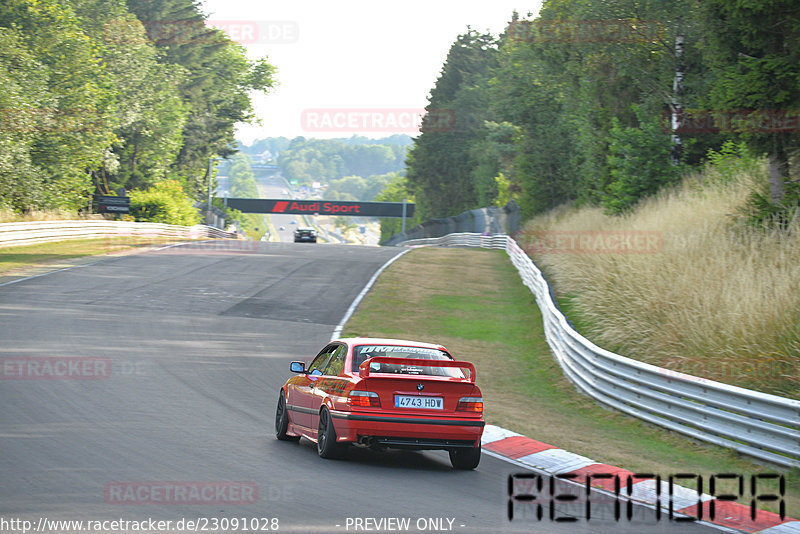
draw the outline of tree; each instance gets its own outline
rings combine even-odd
[[[93,192],[106,193],[119,187],[144,189],[164,179],[178,179],[188,195],[197,197],[206,192],[208,156],[233,154],[233,124],[253,119],[249,91],[269,89],[274,69],[265,59],[248,61],[243,48],[230,40],[221,31],[207,27],[199,5],[190,0],[55,0],[7,0],[0,3],[0,77],[5,91],[0,97],[0,112],[3,123],[0,132],[0,205],[17,210],[63,208],[74,210],[88,207]]]
[[[186,72],[181,66],[159,63],[157,50],[147,37],[144,26],[127,8],[124,0],[71,0],[85,30],[96,42],[113,82],[115,97],[114,113],[116,138],[101,168],[94,173],[100,192],[124,187],[128,189],[144,188],[167,176],[170,167],[175,161],[182,144],[182,132],[188,111],[181,99],[179,89]]]
[[[701,3],[701,12],[706,30],[704,43],[707,60],[716,76],[710,95],[710,100],[722,127],[739,133],[755,150],[768,153],[769,169],[770,199],[775,204],[782,202],[786,182],[790,181],[789,154],[799,146],[795,116],[792,124],[792,115],[800,106],[800,6],[793,0],[709,0]]]
[[[277,161],[280,171],[287,179],[296,180],[301,184],[308,185],[315,181],[322,182],[341,179],[346,176],[356,176],[365,177],[403,170],[406,147],[411,138],[403,135],[399,140],[395,137],[379,140],[360,138],[346,140],[338,139],[313,139],[307,140],[301,137],[295,139],[280,154]],[[391,143],[397,143],[401,140],[405,141],[406,145],[397,144],[387,145],[386,140]]]
[[[648,121],[644,117],[638,127],[623,127],[617,119],[612,119],[612,127],[609,133],[610,137],[609,152],[607,159],[612,181],[608,186],[603,201],[606,211],[613,214],[620,214],[631,209],[639,200],[654,194],[662,187],[677,182],[680,167],[672,164],[673,146],[670,136],[662,127],[661,121],[657,117]]]
[[[504,171],[506,178],[510,180],[514,190],[519,192],[519,203],[525,216],[529,216],[548,209],[574,198],[576,194],[575,138],[570,115],[563,101],[564,91],[564,82],[549,74],[546,66],[530,43],[507,40],[501,48],[501,60],[492,85],[492,104],[497,116],[508,124],[506,136],[510,136],[514,149],[513,167]]]
[[[478,203],[482,206],[498,205],[501,198],[506,200],[501,205],[505,205],[511,197],[519,191],[519,187],[511,186],[510,177],[514,174],[513,161],[517,151],[513,140],[519,135],[519,128],[508,122],[484,121],[484,137],[473,143],[470,148],[470,160],[473,166],[472,174],[478,199]],[[500,175],[502,179],[498,182]]]
[[[252,161],[248,155],[242,153],[238,153],[231,157],[231,164],[228,173],[230,181],[231,190],[228,192],[230,197],[244,198],[258,198],[260,197],[254,175],[251,169]]]
[[[4,87],[0,95],[0,209],[23,211],[35,208],[43,203],[45,176],[41,169],[35,166],[30,156],[31,149],[40,123],[42,110],[47,97],[47,70],[27,47],[20,32],[12,28],[0,28],[0,86]]]
[[[485,120],[490,120],[488,86],[493,70],[497,64],[497,42],[493,36],[468,30],[466,34],[460,35],[450,49],[441,73],[430,95],[420,135],[409,153],[407,160],[409,186],[419,200],[417,210],[423,218],[451,216],[478,206],[478,195],[474,184],[470,156],[471,145],[482,136],[481,130]]]
[[[28,174],[38,174],[41,186],[36,203],[38,208],[64,208],[73,210],[87,207],[93,189],[90,172],[101,165],[107,148],[113,140],[113,113],[114,97],[113,82],[92,39],[84,31],[71,5],[55,0],[8,0],[0,3],[0,27],[14,29],[17,50],[23,47],[29,51],[30,58],[42,69],[44,86],[36,85],[30,88],[31,97],[27,105],[18,100],[32,117],[26,124],[33,126],[33,134],[26,138],[28,156],[36,170],[26,166]],[[15,157],[24,159],[17,144]]]
[[[595,203],[605,203],[615,181],[608,158],[612,126],[639,129],[641,119],[649,125],[660,121],[665,134],[669,132],[670,114],[700,101],[706,90],[707,78],[697,44],[702,29],[692,22],[696,6],[687,0],[672,2],[629,0],[552,0],[546,3],[536,20],[513,19],[500,46],[501,66],[492,82],[494,114],[521,130],[515,141],[518,153],[514,167],[517,173],[507,178],[522,190],[519,201],[525,215],[530,215],[568,200]],[[699,161],[709,145],[716,146],[717,138],[685,142],[684,159]]]
[[[383,190],[375,198],[376,201],[385,202],[402,202],[405,200],[410,203],[414,203],[414,198],[408,188],[408,183],[406,177],[396,172],[391,178]],[[381,235],[380,240],[383,241],[400,232],[402,225],[402,220],[398,218],[380,218],[381,230]],[[418,210],[415,210],[415,216],[406,220],[406,227],[409,228],[418,224],[423,220],[419,214]]]
[[[199,223],[199,214],[183,190],[181,184],[175,180],[162,180],[146,190],[138,190],[130,192],[131,206],[131,214],[135,216],[137,221],[141,221],[180,225],[193,225]]]
[[[182,144],[171,170],[186,183],[187,192],[194,196],[201,196],[211,177],[206,175],[209,158],[215,155],[226,157],[235,153],[233,131],[236,122],[248,122],[254,120],[249,91],[267,91],[273,84],[274,69],[265,58],[254,61],[248,60],[243,47],[232,41],[222,31],[205,26],[205,16],[193,0],[128,0],[128,7],[144,24],[148,37],[158,48],[161,62],[182,67],[187,72],[180,85],[180,92],[183,104],[188,111],[182,133]]]
[[[367,186],[366,180],[360,176],[351,175],[353,176],[346,176],[341,179],[331,180],[325,193],[324,198],[328,199],[343,200],[368,200],[364,196]]]

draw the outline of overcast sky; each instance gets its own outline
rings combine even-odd
[[[212,25],[224,28],[230,36],[247,47],[249,58],[268,56],[270,63],[277,67],[278,86],[265,96],[254,97],[255,110],[261,121],[261,126],[239,125],[236,137],[248,144],[256,139],[279,136],[346,137],[356,134],[377,138],[397,133],[415,134],[416,122],[408,119],[427,105],[427,96],[439,74],[449,48],[457,36],[470,26],[479,31],[489,30],[496,35],[502,31],[515,9],[523,16],[530,12],[537,14],[542,0],[496,0],[485,2],[442,0],[406,0],[391,2],[384,0],[291,0],[282,2],[251,0],[205,0],[203,4]]]

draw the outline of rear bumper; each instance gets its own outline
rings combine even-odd
[[[410,415],[398,415],[381,413],[348,412],[335,410],[330,412],[333,419],[338,441],[347,442],[354,442],[363,437],[373,437],[388,446],[425,449],[446,448],[469,446],[475,446],[479,443],[485,423],[482,419],[472,418],[440,417],[425,417]],[[448,441],[452,444],[447,446]]]

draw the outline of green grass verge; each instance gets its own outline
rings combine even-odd
[[[0,248],[0,274],[12,274],[16,271],[55,263],[72,259],[130,250],[168,242],[168,238],[159,239],[144,238],[120,237],[118,238],[108,238],[72,240],[13,247]]]
[[[571,383],[565,379],[545,340],[541,316],[534,299],[503,251],[438,249],[417,249],[397,261],[384,272],[346,327],[343,334],[406,338],[443,343],[459,358],[474,362],[485,401],[487,421],[606,464],[619,466],[637,472],[657,473],[664,477],[678,473],[699,473],[707,482],[711,475],[721,473],[757,474],[780,471],[774,467],[759,465],[728,450],[700,443],[602,407],[586,396],[579,394]],[[800,509],[800,473],[795,470],[785,473],[787,514],[796,518]],[[776,507],[763,503],[762,508],[777,511]],[[777,491],[777,486],[765,486],[764,491]],[[568,298],[563,303],[571,312]]]

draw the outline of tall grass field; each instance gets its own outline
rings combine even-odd
[[[517,239],[546,274],[567,314],[581,332],[598,345],[634,359],[705,378],[793,398],[800,398],[800,217],[794,216],[782,230],[746,225],[740,215],[752,190],[763,190],[768,175],[764,162],[728,159],[684,179],[680,185],[646,201],[625,216],[610,216],[595,207],[562,207],[529,221]],[[653,246],[630,250],[590,249],[567,245],[571,242],[561,239],[561,246],[534,246],[548,236],[587,236],[590,240],[631,235],[645,236]]]

